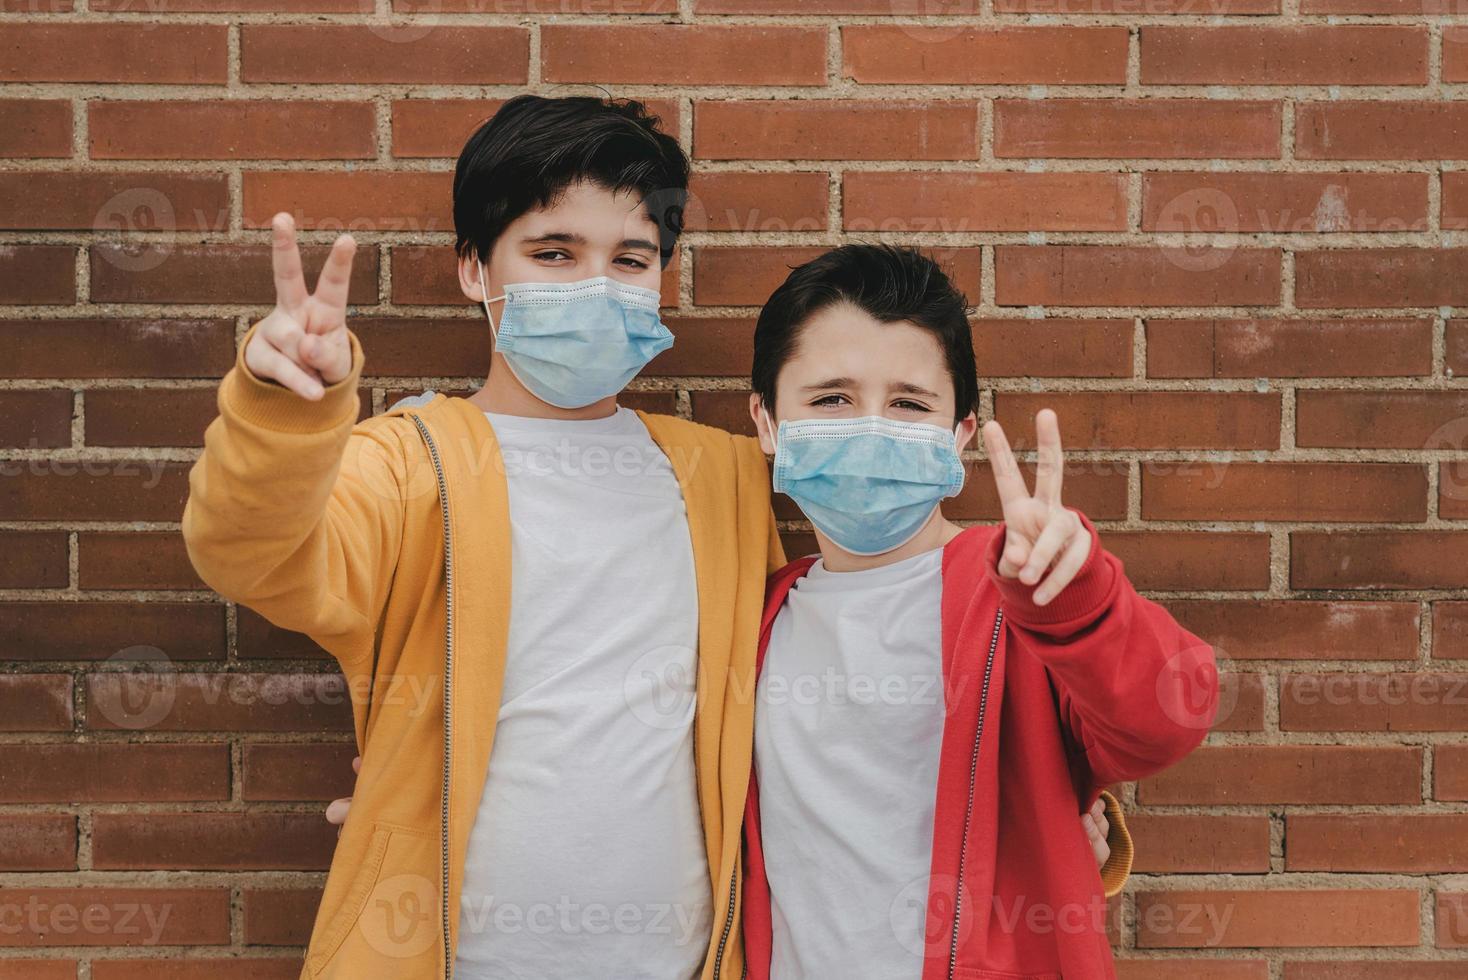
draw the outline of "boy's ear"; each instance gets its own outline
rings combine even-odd
[[[481,288],[474,254],[472,250],[458,259],[457,266],[458,278],[461,286],[461,290],[467,299],[477,303],[482,301],[484,294]],[[488,268],[485,272],[486,286],[488,285]]]
[[[956,451],[962,453],[974,438],[978,430],[977,413],[971,412],[958,423],[956,437]]]
[[[775,451],[774,434],[770,427],[771,418],[767,424],[768,417],[766,412],[762,410],[762,400],[759,393],[751,393],[749,401],[749,411],[756,428],[761,447],[766,455],[773,455]]]

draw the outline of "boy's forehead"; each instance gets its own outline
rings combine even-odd
[[[942,346],[932,332],[907,321],[881,322],[857,306],[843,303],[825,308],[808,319],[799,331],[791,358],[784,365],[785,370],[797,365],[802,376],[818,374],[888,382],[930,383],[947,377],[947,362]]]
[[[644,236],[657,228],[646,207],[642,195],[635,191],[615,191],[593,183],[579,182],[569,186],[547,204],[531,209],[520,220],[538,233],[550,230],[578,230],[583,234],[592,229],[603,235],[618,229]]]

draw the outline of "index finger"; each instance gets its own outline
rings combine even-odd
[[[352,261],[355,250],[355,242],[350,234],[342,234],[336,239],[319,275],[314,297],[334,314],[341,315],[331,317],[328,325],[333,327],[344,321],[349,292]]]
[[[996,420],[985,422],[982,432],[994,479],[1001,503],[1005,505],[1025,499],[1029,496],[1027,488],[1002,427]]]
[[[308,298],[292,216],[286,212],[279,212],[272,218],[272,267],[278,306],[286,310],[295,310],[300,308]]]
[[[1037,413],[1036,422],[1038,456],[1036,497],[1052,505],[1060,505],[1063,474],[1063,456],[1056,412],[1047,408]]]

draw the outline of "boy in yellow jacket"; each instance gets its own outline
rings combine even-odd
[[[754,650],[766,573],[784,562],[769,504],[769,473],[757,442],[682,420],[620,409],[616,395],[673,338],[658,317],[658,283],[680,232],[689,161],[638,103],[525,96],[512,100],[464,146],[454,178],[459,283],[465,296],[483,305],[496,348],[485,385],[472,398],[412,398],[357,424],[363,353],[345,318],[353,240],[338,238],[312,292],[307,289],[289,215],[273,220],[276,308],[247,332],[194,470],[182,528],[195,566],[209,586],[285,628],[307,633],[339,660],[352,694],[361,772],[305,956],[303,978],[736,978],[742,974],[740,820],[750,773]]]

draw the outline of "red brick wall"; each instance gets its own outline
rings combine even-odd
[[[1057,407],[1073,460],[1068,497],[1094,517],[1136,581],[1217,646],[1229,672],[1225,711],[1207,745],[1183,766],[1125,792],[1140,847],[1116,933],[1125,978],[1468,978],[1468,833],[1468,386],[1468,248],[1458,233],[1468,227],[1468,37],[1459,7],[1427,0],[366,0],[0,0],[0,659],[0,908],[39,911],[0,935],[0,977],[293,978],[333,839],[318,802],[349,789],[350,718],[329,659],[200,588],[176,533],[190,465],[239,334],[271,304],[266,221],[280,208],[296,213],[311,262],[343,227],[358,236],[354,321],[368,351],[365,411],[400,391],[471,386],[487,367],[486,331],[452,278],[449,171],[466,133],[509,94],[608,90],[651,100],[696,159],[694,225],[664,283],[678,345],[635,384],[637,403],[741,429],[752,312],[790,265],[836,242],[883,237],[933,246],[974,301],[984,403],[1024,445],[1036,407]],[[991,521],[996,503],[981,463],[954,516]],[[139,905],[172,913],[158,936],[118,911]],[[140,698],[117,670],[166,673]],[[92,928],[76,921],[89,901],[106,909]]]

